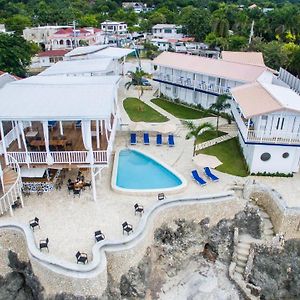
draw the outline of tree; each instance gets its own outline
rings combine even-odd
[[[210,106],[210,109],[214,110],[217,114],[217,120],[216,131],[218,131],[219,123],[220,112],[224,111],[226,109],[230,108],[230,104],[226,102],[229,98],[228,95],[224,94],[218,96],[217,101]]]
[[[127,81],[129,82],[125,83],[125,87],[127,90],[132,86],[138,86],[138,98],[140,99],[144,92],[143,83],[143,77],[148,76],[148,74],[141,69],[139,69],[137,68],[135,72],[131,71],[128,72],[131,79],[131,81]]]
[[[152,26],[158,24],[162,24],[166,23],[166,17],[161,13],[157,12],[153,12],[149,17],[149,22],[150,22]]]
[[[228,50],[233,51],[240,51],[246,47],[248,40],[246,37],[238,35],[233,35],[229,37],[228,41],[229,45],[228,46]]]
[[[203,41],[205,37],[210,31],[210,16],[208,11],[206,10],[201,10],[190,6],[183,8],[181,15],[180,22],[183,26],[184,32],[190,35],[193,35],[197,41]]]
[[[186,139],[194,138],[193,152],[193,156],[195,155],[195,151],[197,140],[198,137],[202,135],[205,131],[210,130],[214,130],[214,126],[211,123],[207,122],[204,123],[200,125],[197,125],[191,121],[183,121],[184,125],[186,126],[189,131],[186,136]]]
[[[82,16],[78,21],[79,28],[80,27],[98,27],[98,23],[99,25],[96,15],[84,15],[86,16]]]
[[[27,27],[31,26],[31,20],[27,16],[19,15],[18,14],[6,19],[5,24],[8,30],[8,31],[12,31],[16,33],[14,34],[18,34],[20,35],[22,34],[24,29]]]
[[[31,62],[31,57],[38,51],[36,45],[28,42],[20,36],[0,33],[0,70],[2,70],[16,75],[22,77],[26,76],[26,69]]]

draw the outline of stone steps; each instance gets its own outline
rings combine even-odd
[[[220,137],[204,142],[196,145],[196,151],[204,149],[209,147],[220,143],[228,140],[233,138],[233,136],[227,134]]]

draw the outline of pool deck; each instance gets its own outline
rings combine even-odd
[[[114,192],[111,187],[111,180],[112,164],[107,168],[102,170],[101,177],[96,181],[97,195],[97,202],[92,201],[92,190],[85,190],[80,198],[68,194],[66,185],[67,177],[61,191],[55,191],[39,196],[34,195],[24,198],[24,208],[17,209],[13,217],[5,215],[0,220],[15,220],[27,225],[29,221],[35,217],[39,217],[41,229],[37,229],[34,233],[37,246],[40,239],[49,238],[49,256],[54,256],[66,261],[76,263],[75,255],[77,251],[86,252],[91,260],[91,251],[94,244],[94,232],[100,229],[105,235],[107,240],[124,240],[121,224],[126,221],[136,228],[139,224],[140,216],[134,214],[133,204],[137,203],[144,206],[145,210],[149,209],[152,205],[158,201],[156,195],[133,196]],[[146,146],[141,143],[142,136],[138,135],[138,144],[132,147],[149,154],[173,168],[187,180],[187,188],[183,191],[172,195],[167,194],[168,199],[174,199],[194,197],[212,194],[225,191],[234,183],[244,183],[248,178],[242,178],[214,171],[216,175],[220,178],[219,182],[215,183],[209,181],[205,187],[201,187],[192,180],[190,174],[191,170],[197,168],[205,179],[201,169],[192,162],[193,141],[185,139],[187,131],[179,120],[164,112],[170,119],[178,125],[175,135],[175,148],[164,145],[156,147],[154,136],[150,136],[150,145]],[[261,177],[256,180],[265,183],[276,189],[281,193],[288,205],[300,207],[300,202],[297,198],[297,193],[300,189],[299,180],[299,174],[292,178],[271,178]],[[125,131],[117,134],[114,148],[114,152],[129,146],[129,133],[124,126]],[[131,123],[124,111],[122,103],[123,97],[119,96],[122,123]],[[146,103],[153,97],[154,90],[150,92],[145,91]],[[130,96],[136,91],[125,92],[121,87],[120,92]],[[7,260],[2,254],[2,260]],[[207,118],[200,121],[207,121]]]

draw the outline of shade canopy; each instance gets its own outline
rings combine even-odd
[[[85,74],[85,73],[98,75],[105,74],[113,70],[112,59],[107,57],[103,57],[101,58],[85,60],[74,60],[62,61],[58,62],[45,70],[38,75],[39,76],[64,75],[62,74],[71,75],[76,75]]]
[[[87,120],[108,119],[115,110],[116,84],[114,82],[110,83],[96,84],[96,80],[92,77],[80,77],[84,80],[79,84],[79,78],[70,77],[66,77],[55,83],[54,78],[49,84],[43,79],[39,82],[38,78],[22,80],[14,83],[10,83],[0,90],[0,101],[1,105],[0,114],[0,120],[25,120],[29,121],[56,120]]]
[[[42,178],[44,175],[47,169],[45,168],[31,168],[23,167],[20,169],[21,177],[30,178]]]
[[[99,51],[103,49],[108,47],[108,45],[89,45],[91,46],[86,46],[78,47],[72,50],[66,54],[65,53],[65,57],[70,57],[84,55],[94,53]]]
[[[135,51],[134,49],[130,49],[113,47],[109,47],[104,49],[103,49],[100,51],[90,54],[89,55],[90,58],[106,57],[108,58],[119,59],[128,55],[134,52]]]
[[[203,154],[198,154],[197,156],[193,157],[193,161],[197,166],[202,167],[206,167],[215,168],[223,163],[215,156]]]

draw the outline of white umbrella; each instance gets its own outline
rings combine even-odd
[[[169,122],[165,122],[167,123],[162,123],[156,126],[155,130],[162,133],[168,133],[176,131],[177,127],[176,124]]]
[[[198,154],[197,156],[193,157],[193,160],[195,164],[201,167],[206,167],[215,168],[223,163],[215,156],[203,154]]]

